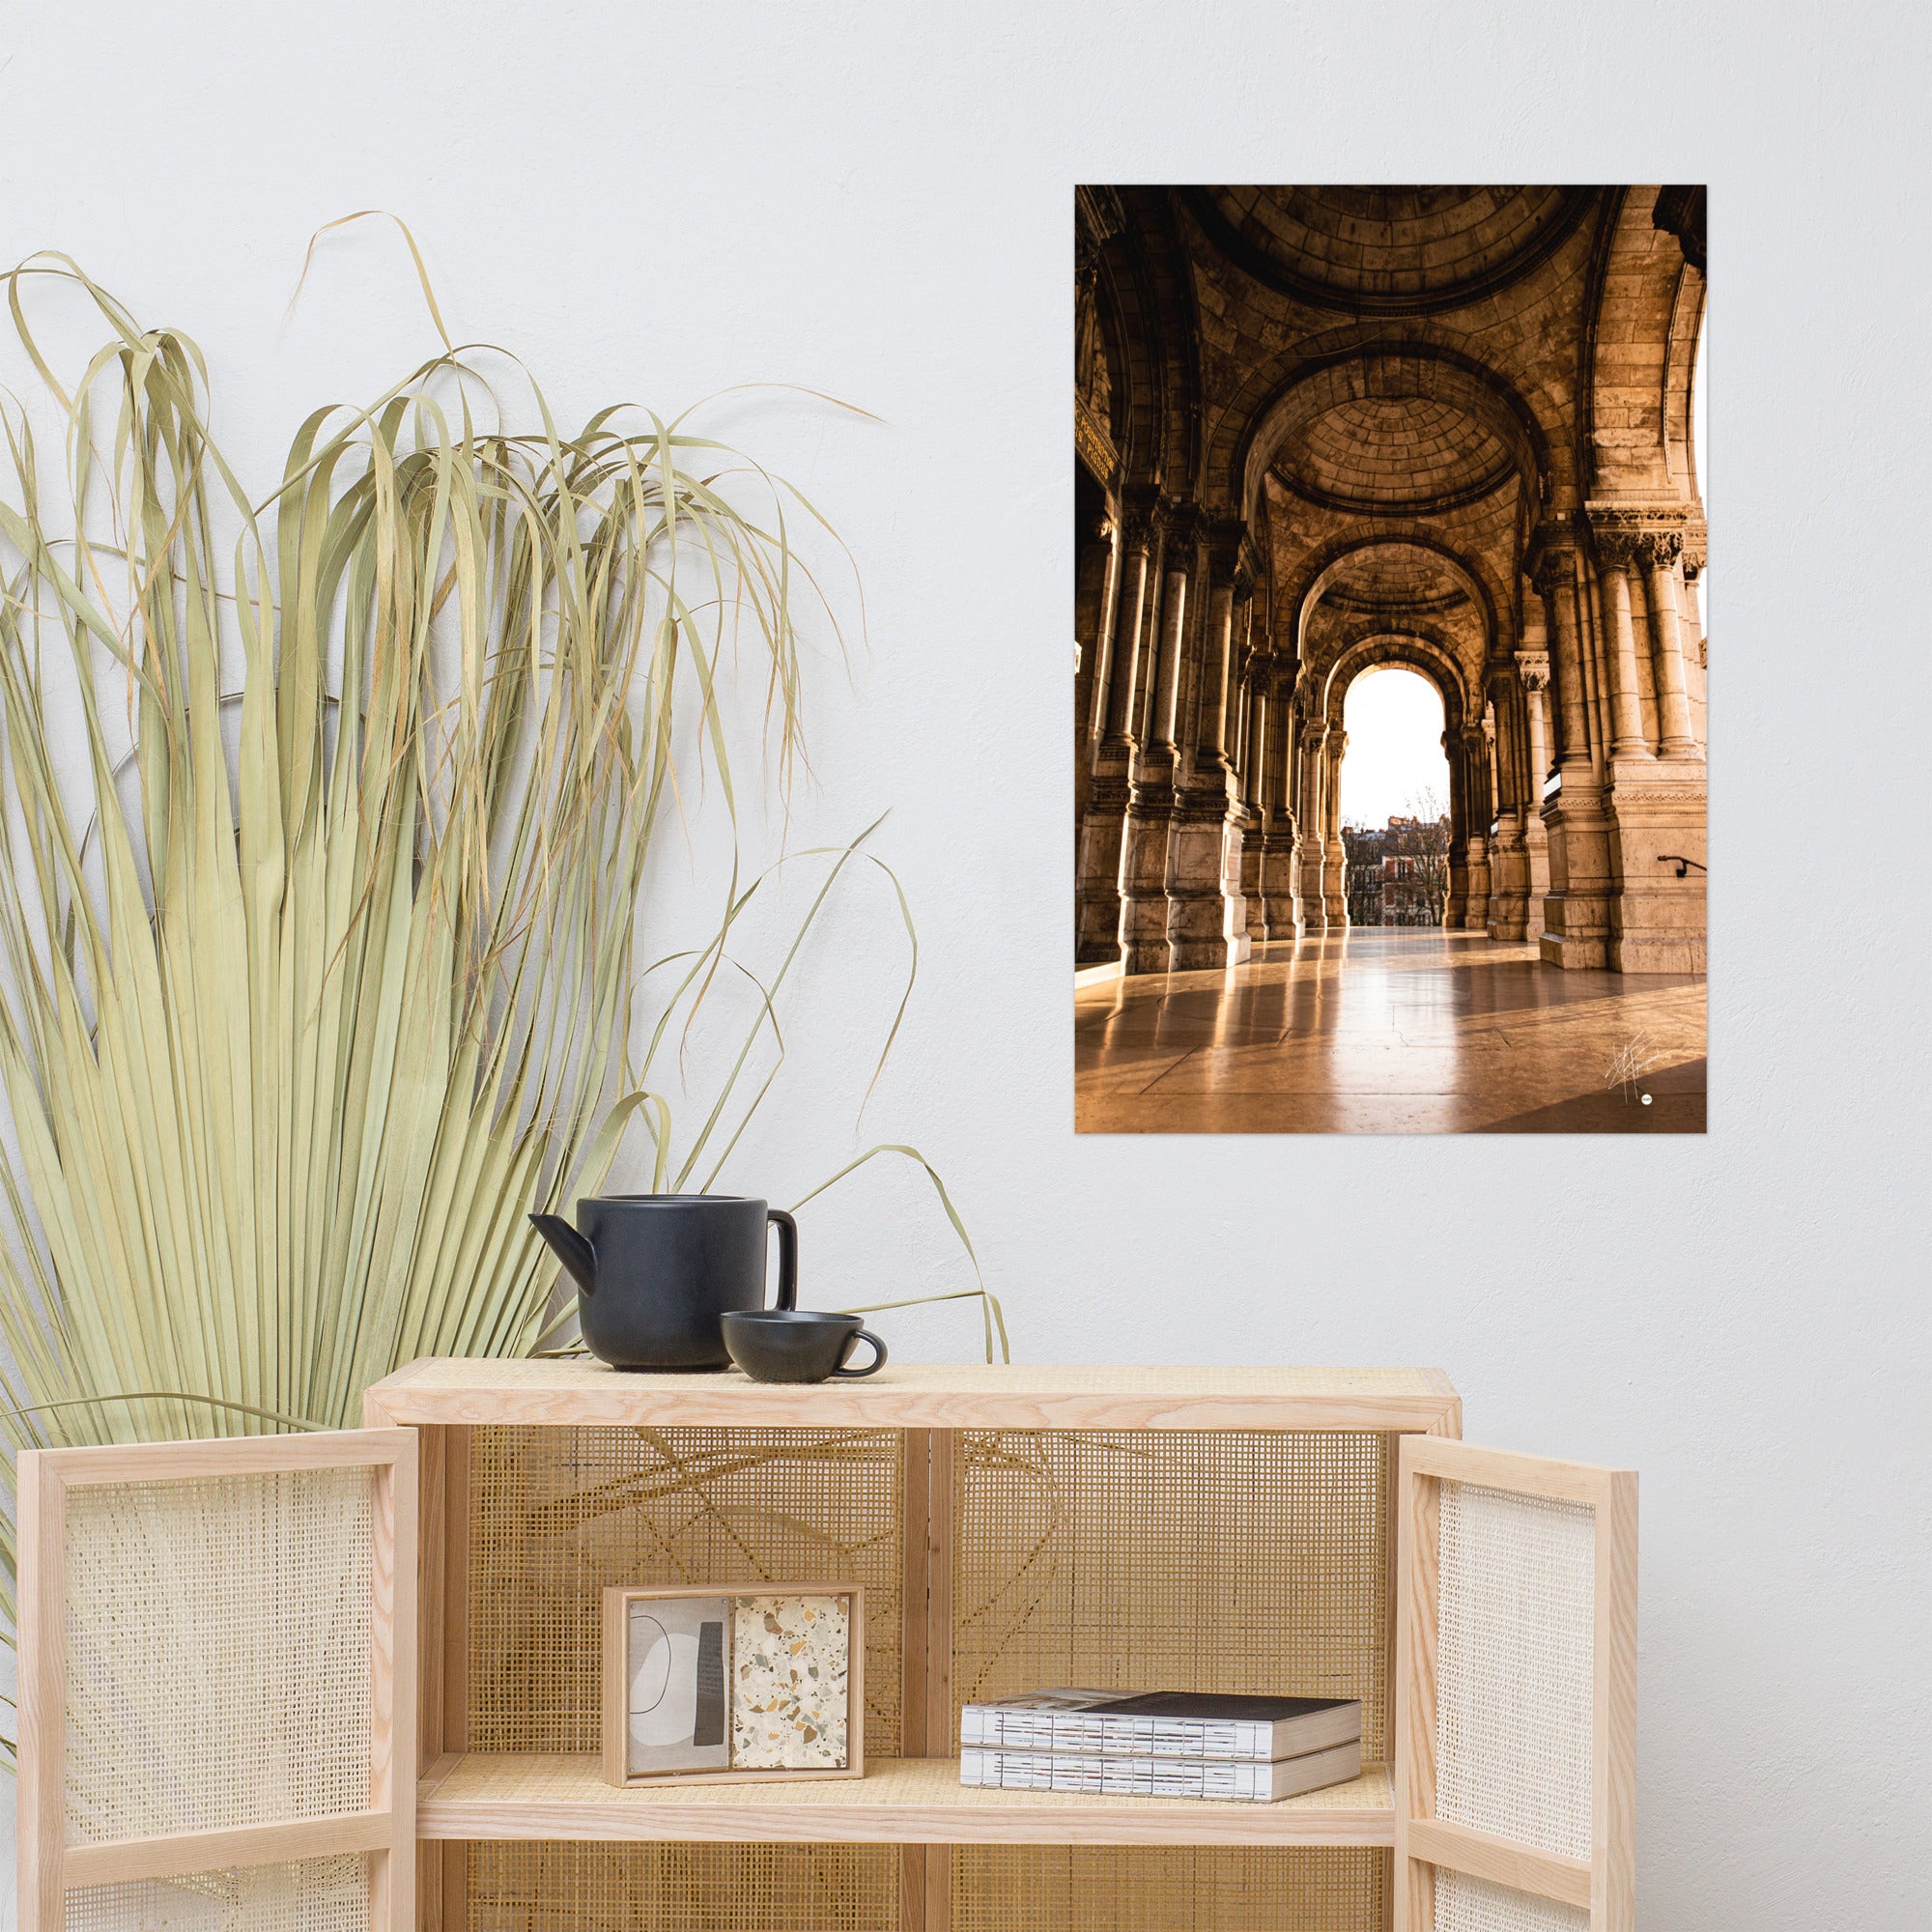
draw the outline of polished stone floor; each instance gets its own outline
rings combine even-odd
[[[1633,976],[1544,966],[1533,944],[1495,944],[1478,933],[1359,927],[1344,933],[1260,948],[1253,961],[1229,971],[1134,977],[1076,988],[1076,1127],[1083,1132],[1172,1133],[1704,1132],[1706,987],[1702,976]],[[1628,1089],[1612,1069],[1619,1057],[1643,1068]]]

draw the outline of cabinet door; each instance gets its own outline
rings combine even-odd
[[[414,1922],[416,1441],[413,1430],[384,1429],[23,1453],[19,1460],[19,1869],[21,1932],[406,1932]]]
[[[1634,1796],[1636,1576],[1636,1474],[1521,1456],[1410,1435],[1401,1441],[1397,1682],[1395,1924],[1398,1932],[1631,1932],[1634,1927]]]

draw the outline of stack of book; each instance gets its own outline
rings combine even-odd
[[[1129,1695],[1091,1690],[1057,1689],[963,1706],[961,1782],[970,1786],[1107,1795],[1141,1795],[1265,1804],[1356,1777],[1360,1771],[1361,1706],[1356,1700],[1167,1692]]]

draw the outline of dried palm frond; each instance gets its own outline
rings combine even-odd
[[[7,1224],[0,1254],[1,1419],[12,1446],[355,1423],[365,1385],[419,1354],[522,1354],[555,1337],[544,1318],[556,1271],[524,1216],[597,1187],[634,1113],[655,1138],[657,1179],[709,1185],[765,1091],[752,1076],[782,1044],[767,980],[746,1041],[690,1145],[674,1153],[669,1105],[627,1061],[638,908],[653,845],[681,809],[676,753],[694,759],[736,823],[721,658],[750,637],[767,693],[763,751],[782,785],[801,755],[797,602],[817,596],[785,529],[804,500],[679,421],[606,410],[566,435],[530,383],[531,434],[506,433],[475,355],[451,345],[365,410],[320,409],[299,427],[278,490],[256,503],[210,438],[207,366],[187,336],[145,327],[66,257],[38,256],[6,278],[13,325],[66,431],[50,463],[17,406],[1,411],[14,489],[0,493],[0,1081],[17,1154],[0,1162]],[[109,338],[71,389],[57,379],[27,318],[43,277],[85,293]],[[740,890],[734,861],[720,931],[687,959],[650,1052],[735,961],[731,929],[759,884]],[[726,494],[725,470],[756,480],[757,515]],[[12,1521],[0,1527],[12,1625]],[[61,743],[81,747],[79,773],[55,760]]]

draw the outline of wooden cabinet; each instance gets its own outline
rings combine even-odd
[[[19,1686],[18,1864],[21,1932],[392,1932],[412,1922],[415,1878],[417,1435],[408,1428],[22,1453],[19,1467]]]
[[[781,1388],[727,1376],[621,1376],[589,1362],[419,1361],[368,1391],[363,1433],[40,1454],[23,1466],[22,1932],[149,1932],[130,1883],[219,1895],[221,1931],[598,1932],[639,1924],[718,1932],[1068,1932],[1293,1923],[1313,1932],[1630,1931],[1635,1479],[1466,1447],[1458,1397],[1438,1371],[898,1367],[867,1380]],[[867,1591],[867,1775],[853,1780],[613,1788],[598,1774],[598,1611],[606,1584],[781,1582],[848,1579]],[[1363,1699],[1366,1765],[1359,1779],[1269,1806],[969,1790],[956,1781],[958,1703],[1050,1683],[1291,1690]],[[224,1641],[246,1664],[181,1673],[185,1695],[233,1701],[224,1737],[246,1732],[279,1659],[301,1653],[305,1601],[340,1658],[323,1695],[304,1675],[275,1719],[274,1749],[299,1753],[302,1723],[333,1726],[348,1671],[368,1706],[330,1745],[337,1779],[269,1778],[282,1811],[181,1829],[172,1814],[142,1812],[128,1834],[82,1788],[114,1775],[100,1715],[155,1645],[100,1640],[59,1499],[92,1481],[111,1486],[106,1537],[146,1551],[120,1615],[206,1638],[212,1599],[187,1617],[167,1608],[181,1548],[223,1547],[238,1618]],[[247,1485],[293,1469],[360,1468],[364,1483],[259,1496]],[[319,1511],[365,1525],[333,1540],[303,1527]],[[310,1881],[362,1901],[314,1917]],[[312,1572],[331,1560],[352,1582],[325,1589]],[[267,1602],[283,1605],[272,1639],[256,1624]]]

